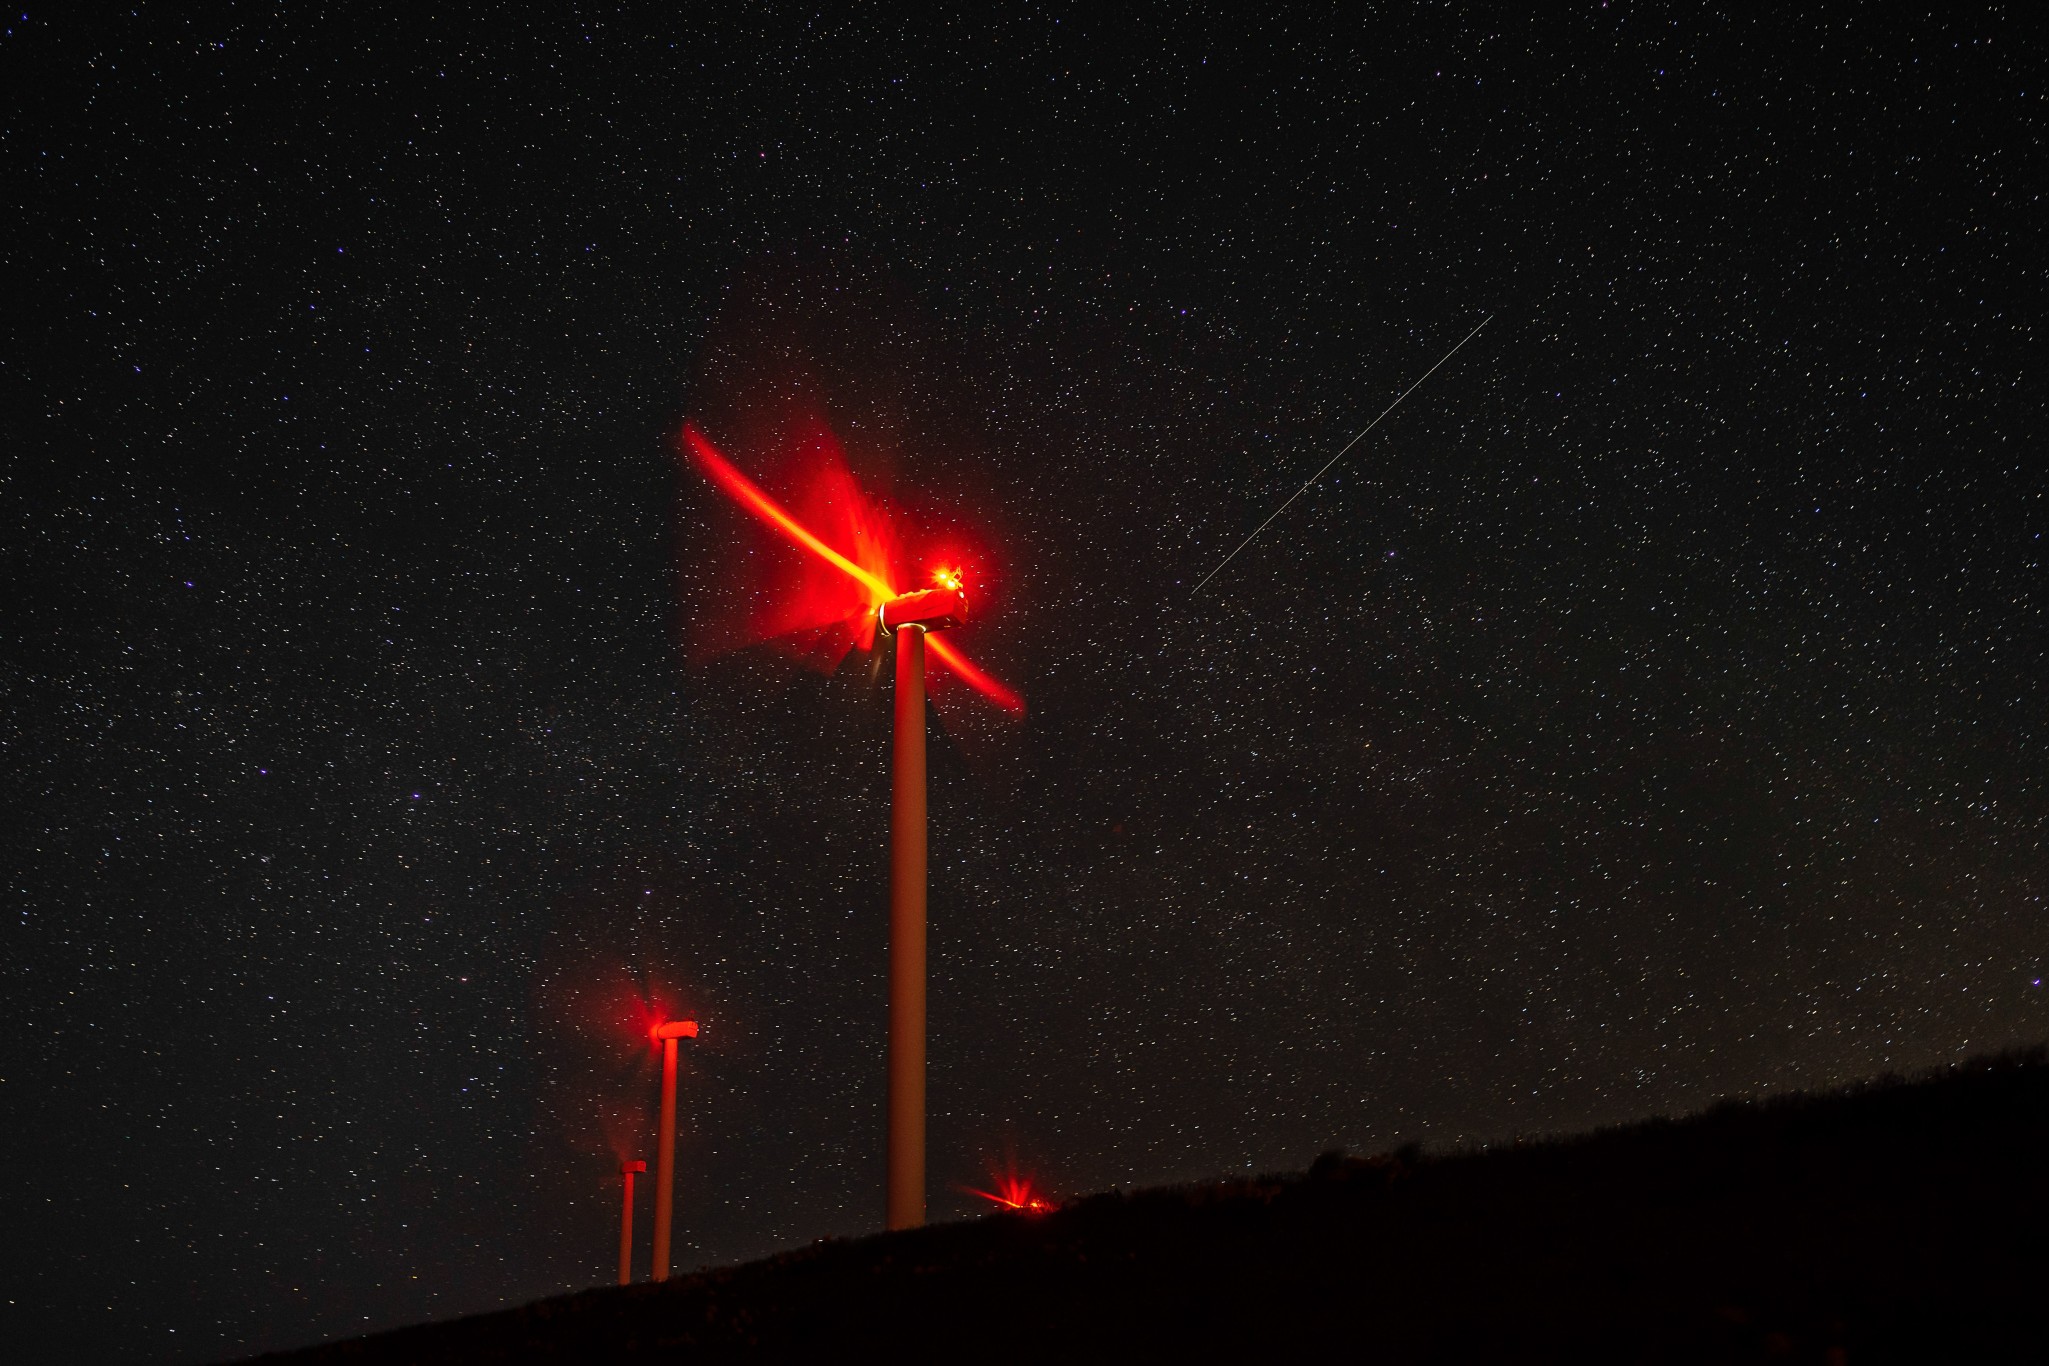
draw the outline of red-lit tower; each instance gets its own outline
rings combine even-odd
[[[619,1285],[630,1284],[631,1276],[635,1176],[646,1172],[646,1161],[622,1162],[620,1169],[623,1188],[623,1196],[619,1243],[618,1280]]]
[[[698,1037],[699,1027],[695,1020],[670,1021],[657,1027],[651,1033],[663,1050],[661,1097],[658,1138],[656,1199],[652,1262],[652,1280],[663,1281],[669,1276],[673,1203],[674,1149],[676,1125],[676,1088],[679,1038]]]
[[[886,1228],[899,1229],[922,1225],[925,1214],[925,1122],[927,939],[927,855],[925,641],[926,633],[962,624],[968,609],[957,578],[942,586],[893,598],[877,608],[881,630],[894,637],[896,653],[894,714],[889,981]]]

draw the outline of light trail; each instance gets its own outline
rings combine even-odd
[[[885,579],[846,557],[814,534],[717,451],[693,424],[685,424],[684,438],[691,452],[714,482],[787,538],[830,563],[868,589],[878,603],[898,595]]]
[[[927,646],[930,653],[944,663],[964,681],[1000,706],[1016,715],[1022,715],[1025,710],[1024,701],[1019,695],[965,659],[950,643],[939,637],[927,635]]]
[[[1491,314],[1485,318],[1377,416],[1249,535],[1191,590],[1191,596],[1197,593],[1305,492],[1426,380],[1493,319]]]

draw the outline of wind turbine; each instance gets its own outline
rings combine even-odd
[[[622,1178],[623,1192],[619,1245],[618,1283],[623,1286],[631,1282],[633,1216],[635,1177],[646,1172],[647,1165],[644,1160],[621,1161],[620,1172]]]
[[[650,1030],[651,1040],[662,1047],[662,1073],[658,1141],[655,1219],[652,1255],[652,1280],[665,1281],[670,1271],[671,1230],[673,1211],[678,1039],[698,1037],[700,1027],[695,1019],[659,1023]]]
[[[682,443],[688,454],[719,488],[779,534],[845,575],[864,590],[875,627],[895,643],[888,1040],[885,1226],[891,1230],[919,1226],[925,1220],[927,905],[927,841],[925,677],[927,652],[979,692],[1007,710],[1022,713],[1022,698],[976,667],[936,633],[965,623],[969,611],[960,572],[942,567],[933,574],[933,587],[900,593],[886,577],[886,565],[859,563],[814,533],[727,460],[694,424],[685,424]]]

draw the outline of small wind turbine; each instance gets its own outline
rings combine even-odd
[[[658,1024],[650,1030],[651,1040],[662,1047],[662,1073],[658,1141],[656,1197],[652,1258],[652,1279],[662,1281],[668,1278],[670,1268],[671,1230],[673,1211],[678,1039],[698,1037],[698,1021],[690,1019]]]
[[[934,572],[932,587],[902,594],[886,578],[886,565],[859,563],[815,534],[731,464],[692,423],[683,429],[683,446],[715,484],[779,534],[841,572],[865,591],[876,627],[896,643],[894,714],[889,983],[886,1227],[896,1229],[919,1226],[925,1219],[927,847],[925,668],[927,651],[979,692],[1012,712],[1022,713],[1022,699],[972,664],[934,633],[961,625],[968,618],[967,601],[960,572],[946,567]]]
[[[633,1235],[634,1190],[636,1176],[645,1173],[647,1166],[644,1160],[622,1161],[620,1168],[623,1190],[622,1208],[619,1240],[618,1281],[620,1285],[630,1284],[631,1278]]]

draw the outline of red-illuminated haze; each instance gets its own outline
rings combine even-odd
[[[965,580],[973,602],[972,564],[957,550],[938,551],[920,573],[905,574],[899,538],[885,510],[864,496],[852,476],[839,443],[822,424],[808,427],[796,459],[798,497],[786,507],[738,469],[694,424],[685,424],[679,448],[712,482],[782,540],[807,553],[773,558],[764,611],[753,638],[788,640],[837,626],[838,635],[812,636],[797,653],[830,669],[853,647],[872,648],[875,642],[875,608],[891,597],[942,578]],[[927,640],[932,657],[976,690],[1014,715],[1024,712],[1023,698],[969,661],[942,636]]]

